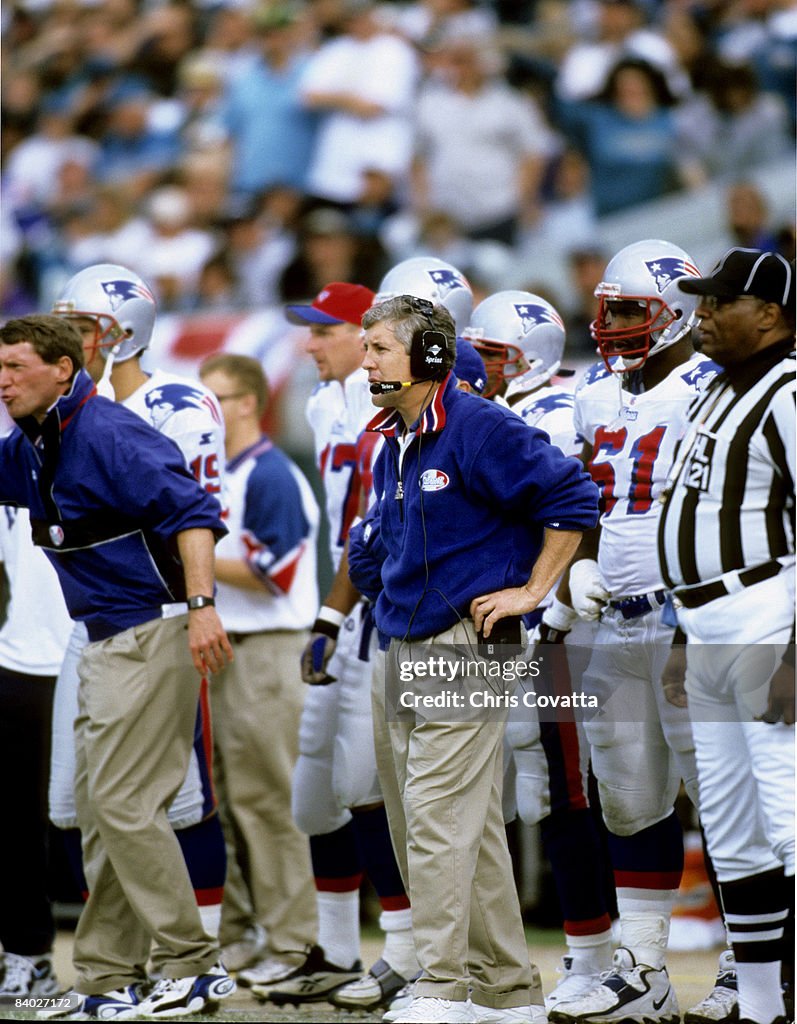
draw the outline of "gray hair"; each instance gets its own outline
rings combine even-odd
[[[439,331],[445,335],[449,353],[455,352],[456,340],[456,328],[451,314],[445,306],[436,304],[408,295],[401,295],[386,300],[373,306],[367,310],[362,319],[362,326],[365,331],[378,323],[386,323],[409,354],[415,335],[427,330]],[[426,308],[429,310],[428,315],[421,310]]]

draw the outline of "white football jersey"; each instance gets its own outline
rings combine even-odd
[[[336,381],[322,382],[317,386],[308,400],[306,415],[314,436],[316,462],[323,481],[330,538],[330,552],[334,568],[339,565],[348,531],[359,510],[362,491],[370,495],[371,468],[380,438],[375,434],[363,434],[364,429],[377,412],[372,402],[366,371],[358,367],[342,384]]]
[[[552,443],[556,445],[567,455],[579,455],[581,450],[581,444],[574,427],[574,393],[561,385],[553,385],[546,387],[542,387],[526,395],[510,406],[513,412],[521,416],[527,424],[542,430],[548,434]]]
[[[223,493],[225,457],[223,417],[216,396],[200,382],[156,369],[147,381],[122,403],[163,434],[173,440],[182,451],[187,467],[205,490],[216,495],[222,507],[226,507]]]
[[[717,365],[697,353],[651,389],[636,396],[621,388],[621,379],[599,364],[589,369],[576,390],[574,419],[577,433],[592,445],[593,453],[589,469],[602,494],[601,535],[598,562],[603,580],[613,599],[655,591],[663,587],[657,548],[658,523],[662,507],[659,499],[673,461],[675,448],[685,429],[687,408],[695,397],[717,373]]]

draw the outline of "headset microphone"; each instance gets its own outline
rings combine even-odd
[[[373,395],[397,393],[403,389],[413,386],[417,384],[426,383],[434,378],[428,377],[420,380],[415,380],[403,382],[399,381],[375,382],[370,385],[370,391]]]

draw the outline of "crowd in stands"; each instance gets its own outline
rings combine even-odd
[[[389,265],[420,252],[445,258],[488,287],[498,287],[537,243],[557,246],[575,270],[589,262],[600,218],[680,189],[694,189],[716,177],[744,179],[754,168],[793,150],[797,11],[791,0],[385,0],[176,0],[17,0],[3,9],[1,310],[6,315],[47,308],[65,279],[88,264],[107,261],[132,267],[155,287],[161,311],[244,310],[312,296],[328,280],[356,280],[374,288]],[[793,232],[775,241],[792,258]]]

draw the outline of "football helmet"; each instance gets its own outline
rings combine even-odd
[[[504,397],[533,390],[551,378],[560,367],[565,341],[565,331],[562,319],[553,306],[540,296],[522,290],[506,290],[494,294],[481,302],[474,311],[463,335],[481,355],[488,373],[488,386],[484,393],[486,397],[491,397],[500,391],[505,383]]]
[[[69,318],[91,318],[95,323],[95,344],[106,359],[113,349],[115,362],[123,362],[147,348],[150,342],[155,320],[156,307],[153,294],[141,278],[134,272],[122,266],[110,264],[97,264],[80,271],[69,280],[53,306],[52,315]]]
[[[458,335],[468,322],[473,308],[473,296],[471,288],[463,274],[450,264],[435,257],[413,257],[400,262],[382,278],[373,305],[401,295],[410,295],[444,305],[453,317]]]
[[[655,239],[637,242],[623,248],[610,261],[594,294],[600,299],[597,319],[590,326],[607,369],[615,373],[624,373],[640,369],[649,357],[676,343],[692,329],[696,320],[697,296],[685,294],[677,286],[678,279],[687,276],[700,277],[700,272],[688,254],[673,243]],[[644,313],[641,322],[617,327],[611,325],[612,305],[617,311],[619,303],[631,303]]]

